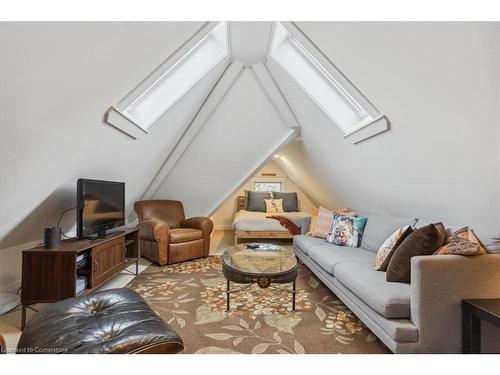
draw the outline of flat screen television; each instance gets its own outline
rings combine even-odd
[[[81,239],[96,234],[100,237],[104,237],[107,230],[125,225],[125,183],[120,182],[85,179],[78,179],[77,184],[77,236]]]

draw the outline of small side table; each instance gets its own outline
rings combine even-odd
[[[477,354],[481,352],[481,320],[484,320],[500,328],[500,298],[494,299],[476,299],[462,300],[462,352],[465,354]]]

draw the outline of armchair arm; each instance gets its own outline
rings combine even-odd
[[[160,220],[149,219],[149,220],[143,222],[139,224],[139,237],[141,240],[161,242],[168,242],[169,228],[168,224]]]
[[[198,229],[202,230],[203,234],[211,234],[211,233],[213,229],[213,223],[211,219],[207,217],[191,217],[193,218],[189,218],[182,221],[181,226],[184,228],[191,228]]]
[[[211,219],[207,217],[192,217],[182,221],[181,226],[184,228],[191,228],[198,229],[202,231],[203,241],[203,248],[204,256],[208,256],[210,249],[210,238],[213,228],[213,223]]]
[[[461,339],[461,299],[500,298],[500,255],[487,254],[476,256],[444,255],[418,256],[411,258],[411,320],[418,329],[420,352],[427,353],[460,353],[462,348]]]
[[[7,350],[7,347],[6,342],[2,335],[0,333],[0,354],[5,354]]]

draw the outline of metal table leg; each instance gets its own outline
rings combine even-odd
[[[227,302],[227,306],[226,311],[229,311],[230,309],[230,282],[231,281],[227,280],[226,289]]]
[[[295,304],[296,306],[296,280],[293,281],[292,294],[292,311],[295,311],[296,309]]]

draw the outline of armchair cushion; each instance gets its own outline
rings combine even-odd
[[[201,239],[203,235],[201,230],[199,229],[185,228],[178,228],[174,229],[170,229],[170,238],[169,242],[172,243],[179,243],[191,241],[199,239]]]

